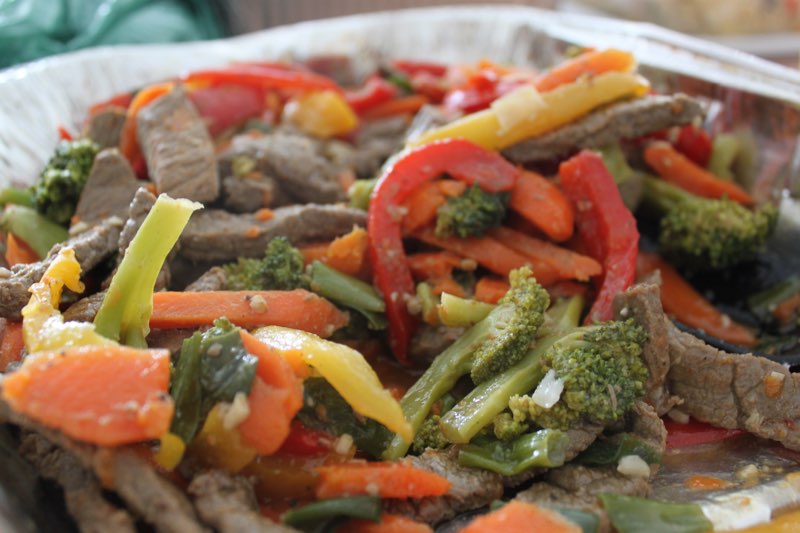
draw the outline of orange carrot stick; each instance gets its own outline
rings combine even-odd
[[[302,380],[298,378],[289,363],[280,355],[246,331],[242,330],[241,335],[244,347],[250,353],[258,358],[257,373],[248,396],[250,412],[246,419],[237,426],[239,433],[246,444],[251,446],[263,455],[269,455],[277,451],[290,433],[292,420],[302,406],[303,400]]]
[[[440,190],[445,196],[450,197],[458,196],[462,194],[466,191],[467,185],[465,182],[452,179],[441,179],[434,182],[436,183]]]
[[[427,182],[411,193],[403,205],[406,210],[402,220],[403,233],[407,234],[430,224],[436,219],[437,210],[446,203],[446,197],[438,185],[434,182]]]
[[[218,318],[224,316],[236,325],[247,328],[253,328],[266,325],[278,325],[307,331],[327,338],[337,329],[348,323],[348,317],[327,300],[302,289],[290,291],[215,291],[198,293],[186,292],[156,292],[153,297],[153,313],[150,320],[150,327],[157,329],[187,328],[210,325]]]
[[[447,493],[451,485],[448,480],[435,473],[417,468],[406,462],[372,462],[360,461],[319,467],[316,471],[320,474],[315,492],[318,499],[322,499],[358,495],[377,495],[383,498],[420,498],[428,496],[440,496]]]
[[[0,338],[0,372],[5,372],[9,364],[21,360],[24,347],[24,343],[21,322],[13,322],[1,318],[2,322],[2,338]]]
[[[363,113],[363,119],[372,120],[403,114],[414,114],[424,105],[428,102],[428,97],[417,94],[399,98],[374,106]]]
[[[656,270],[660,270],[661,278],[661,299],[665,312],[688,326],[702,330],[708,334],[730,343],[745,346],[753,346],[757,341],[756,337],[745,327],[735,322],[718,310],[686,281],[682,277],[674,268],[657,255],[640,251],[637,263],[637,276],[642,277]]]
[[[628,52],[615,49],[606,49],[597,51],[588,51],[570,60],[561,63],[540,75],[534,82],[536,89],[543,92],[551,90],[561,85],[573,82],[585,75],[589,76],[611,71],[632,71],[635,67],[635,57]]]
[[[357,519],[351,519],[336,529],[337,533],[433,533],[433,529],[427,524],[415,521],[405,516],[385,513],[381,517],[380,522],[373,522],[369,520]]]
[[[330,242],[323,242],[321,243],[314,243],[301,246],[298,248],[303,256],[305,265],[307,265],[316,260],[324,261],[327,254],[328,247],[330,246]]]
[[[549,181],[537,173],[526,171],[522,171],[511,193],[509,207],[527,220],[553,240],[559,242],[567,240],[572,236],[574,227],[574,215],[572,205],[563,192]]]
[[[539,279],[540,283],[547,285],[556,280],[563,279],[576,279],[580,281],[587,281],[592,277],[602,274],[602,265],[591,257],[580,254],[554,244],[505,227],[499,227],[489,232],[491,236],[507,246],[546,266],[549,271],[555,272],[555,279],[551,281],[544,279]],[[534,273],[538,279],[543,276],[534,269]]]
[[[19,264],[28,264],[36,262],[40,259],[37,253],[23,240],[11,233],[7,234],[5,259],[9,266],[10,267]]]
[[[679,152],[670,144],[664,141],[657,141],[649,144],[644,151],[644,157],[649,166],[655,170],[664,180],[691,193],[701,197],[717,199],[726,196],[732,200],[744,205],[752,205],[754,201],[751,195],[735,183],[720,179],[695,163]]]
[[[474,520],[466,527],[462,529],[459,533],[526,533],[531,532],[564,533],[582,533],[582,528],[563,517],[554,511],[540,507],[534,504],[517,500],[513,500],[501,508],[488,514],[479,517]]]
[[[369,243],[369,236],[364,228],[356,227],[349,233],[333,240],[327,248],[324,261],[331,267],[341,272],[352,276],[356,276],[363,272],[366,262],[366,253]]]
[[[448,251],[442,251],[440,252],[425,252],[407,255],[407,260],[410,268],[415,279],[423,280],[451,275],[454,268],[461,266],[463,259],[458,255]]]
[[[504,296],[510,287],[509,283],[505,280],[488,276],[484,276],[476,282],[475,291],[475,299],[488,303],[495,304]]]
[[[158,438],[169,430],[174,408],[171,398],[167,394],[170,376],[170,355],[168,350],[141,350],[119,345],[91,345],[69,348],[56,352],[42,352],[29,356],[20,369],[6,376],[3,383],[2,395],[13,409],[46,426],[58,429],[74,439],[104,446],[114,446]]]

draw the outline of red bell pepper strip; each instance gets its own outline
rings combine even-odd
[[[369,251],[374,273],[375,284],[385,299],[387,317],[389,321],[390,347],[399,361],[408,365],[407,353],[408,343],[417,323],[407,310],[407,298],[413,294],[415,287],[403,247],[401,223],[402,219],[402,204],[419,186],[445,173],[455,179],[471,184],[477,184],[488,192],[509,191],[514,185],[519,171],[499,155],[463,139],[450,139],[425,145],[410,151],[396,161],[383,173],[372,194],[368,215]]]
[[[361,114],[376,106],[392,100],[398,94],[398,90],[396,86],[390,82],[379,76],[373,75],[368,78],[363,87],[357,90],[350,91],[346,91],[345,96],[346,101],[357,114]]]
[[[448,67],[445,65],[435,63],[406,60],[395,60],[390,63],[392,68],[409,76],[413,76],[417,74],[423,73],[438,77],[442,77],[447,73]]]
[[[677,138],[673,144],[677,150],[701,167],[706,167],[711,156],[713,145],[710,135],[703,129],[690,124],[680,128]]]
[[[600,156],[596,153],[585,150],[560,165],[559,174],[563,190],[576,207],[576,222],[578,233],[589,254],[603,264],[603,273],[599,276],[597,296],[584,323],[613,319],[612,302],[615,295],[627,289],[635,280],[639,235],[634,217],[624,204],[612,177]]]
[[[187,96],[205,122],[210,135],[214,137],[231,127],[244,123],[247,119],[258,116],[265,110],[265,95],[263,89],[237,85],[220,85],[193,89],[187,92]]]
[[[691,418],[687,424],[676,422],[668,418],[664,418],[664,422],[667,432],[667,439],[666,444],[667,448],[680,448],[721,441],[743,434],[743,430],[720,428]]]
[[[66,141],[70,141],[74,140],[73,134],[63,125],[58,125],[57,130],[60,140]]]
[[[220,69],[210,69],[192,72],[183,77],[182,81],[188,84],[231,85],[241,85],[263,89],[299,91],[331,90],[342,93],[341,87],[329,78],[315,73],[296,70],[289,70],[269,65],[251,64],[236,64],[229,67]]]
[[[296,420],[291,423],[289,435],[287,436],[278,452],[280,454],[304,457],[327,454],[333,449],[336,443],[336,437],[324,431],[309,428]]]
[[[107,100],[92,105],[89,109],[89,116],[92,116],[100,111],[104,110],[111,107],[118,107],[127,109],[134,97],[134,92],[126,92],[124,93],[120,93]]]

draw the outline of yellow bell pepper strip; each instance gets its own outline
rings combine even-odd
[[[500,105],[468,115],[447,125],[426,132],[410,142],[409,146],[420,146],[437,140],[453,138],[464,138],[488,149],[503,149],[527,138],[548,132],[573,121],[600,106],[625,97],[644,95],[649,88],[649,82],[635,73],[611,71],[594,76],[587,76],[539,95],[540,103],[533,108],[533,113],[504,130],[497,110]],[[504,98],[514,98],[513,92],[495,102],[500,104]]]
[[[66,247],[60,250],[58,254],[47,269],[40,281],[30,286],[31,298],[28,303],[22,310],[23,324],[22,328],[25,347],[28,353],[56,350],[77,346],[92,345],[110,345],[117,344],[96,332],[93,324],[81,322],[65,322],[58,308],[64,286],[77,293],[83,292],[84,287],[80,279],[80,266],[76,259],[74,249]]]
[[[241,436],[235,427],[229,428],[225,427],[222,404],[217,404],[209,413],[201,430],[190,446],[193,457],[201,457],[209,465],[237,473],[254,460],[258,453],[256,449],[249,446],[242,442]]]
[[[275,326],[267,326],[254,331],[253,335],[260,341],[279,353],[295,368],[309,366],[328,381],[357,413],[380,423],[409,442],[414,438],[411,427],[405,418],[399,404],[389,391],[384,389],[373,369],[360,353],[350,347],[325,340],[311,333]]]
[[[284,111],[286,119],[306,133],[316,137],[328,138],[349,133],[357,127],[359,122],[356,114],[340,93],[330,90],[305,93],[288,102]]]

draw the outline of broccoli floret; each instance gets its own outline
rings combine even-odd
[[[304,260],[301,252],[291,244],[286,237],[277,237],[268,242],[263,259],[240,258],[234,263],[227,264],[222,267],[226,276],[226,285],[229,290],[289,290],[308,287],[309,281],[304,270]]]
[[[717,199],[700,198],[656,178],[645,178],[645,201],[663,214],[660,223],[659,242],[663,255],[676,264],[695,271],[725,269],[752,258],[763,246],[773,229],[777,216],[777,209],[770,204],[751,210],[727,198]]]
[[[417,454],[423,453],[427,448],[438,449],[445,448],[449,443],[443,434],[439,425],[440,415],[433,415],[425,420],[415,435],[412,447],[413,452]]]
[[[527,422],[519,420],[515,420],[511,413],[507,412],[503,412],[495,417],[493,424],[493,431],[496,438],[502,441],[512,440],[520,436],[529,430],[530,426]]]
[[[474,185],[458,196],[449,198],[446,203],[438,209],[435,232],[438,237],[449,237],[455,235],[462,238],[474,236],[481,236],[487,231],[499,225],[505,217],[509,197],[508,193],[493,194],[483,191],[479,186]]]
[[[523,267],[512,272],[509,277],[511,287],[506,295],[487,316],[464,333],[460,338],[437,357],[428,369],[407,392],[400,402],[407,419],[415,432],[419,430],[435,402],[451,390],[462,376],[472,372],[473,379],[483,380],[512,366],[524,357],[539,328],[544,321],[546,308],[550,305],[548,293],[535,281],[529,268]],[[405,454],[410,445],[397,436],[384,454],[385,459],[397,458]]]
[[[647,333],[632,319],[625,321],[612,321],[579,328],[556,341],[542,356],[541,363],[545,370],[553,369],[557,379],[563,383],[563,390],[557,402],[549,409],[541,406],[529,395],[515,395],[509,401],[509,406],[516,421],[530,421],[543,428],[568,429],[576,422],[583,419],[605,424],[616,421],[633,406],[634,401],[643,396],[648,372],[640,357]]]
[[[59,224],[68,225],[74,212],[81,193],[87,180],[95,157],[100,150],[99,146],[87,138],[74,141],[62,141],[56,147],[55,151],[42,172],[39,182],[32,187],[32,193],[37,211]]]

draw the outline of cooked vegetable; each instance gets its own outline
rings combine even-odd
[[[115,446],[157,438],[167,432],[173,413],[173,403],[167,392],[170,374],[169,352],[165,350],[141,350],[118,345],[91,345],[72,347],[66,346],[57,351],[45,351],[29,355],[21,367],[3,379],[2,396],[13,409],[49,427],[55,428],[75,439],[104,446]]]
[[[380,177],[377,177],[372,179],[360,179],[355,181],[348,189],[348,195],[350,206],[359,209],[368,210],[370,202],[371,195]]]
[[[447,493],[451,485],[447,479],[435,473],[417,468],[408,463],[400,462],[365,462],[361,461],[318,467],[319,479],[315,492],[318,498],[323,499],[342,496],[377,495],[383,498],[420,498],[428,496],[440,496]]]
[[[170,251],[179,237],[193,212],[203,205],[183,199],[173,199],[161,193],[127,249],[94,321],[98,334],[134,347],[146,347],[146,337],[150,328],[149,323],[153,308],[153,292],[157,277]]]
[[[200,430],[189,445],[189,453],[192,458],[199,458],[203,463],[211,466],[225,469],[232,472],[239,472],[254,461],[258,454],[256,449],[244,443],[238,428],[225,423],[225,413],[231,407],[224,404],[216,404],[208,414]]]
[[[433,529],[427,524],[415,521],[402,515],[395,515],[384,513],[378,523],[361,519],[352,519],[337,529],[337,533],[433,533]]]
[[[652,446],[634,434],[628,433],[620,433],[607,437],[601,437],[580,454],[576,460],[581,463],[591,465],[616,465],[624,456],[637,455],[650,464],[656,464],[661,462],[661,456]]]
[[[364,272],[367,261],[366,255],[369,244],[369,238],[365,228],[355,227],[352,231],[333,240],[328,246],[326,250],[325,255],[321,260],[330,267],[344,274],[352,276],[359,276]]]
[[[26,207],[35,208],[35,202],[32,190],[29,188],[26,189],[13,187],[9,187],[4,189],[0,189],[0,206],[13,205],[20,205]]]
[[[612,319],[612,302],[615,295],[627,289],[634,282],[639,235],[633,215],[625,206],[617,188],[601,157],[589,151],[583,151],[560,165],[559,172],[563,190],[577,208],[577,224],[578,234],[590,255],[602,264],[603,272],[599,279],[597,295],[585,320],[586,323]]]
[[[658,141],[650,144],[644,149],[644,157],[648,165],[652,168],[665,180],[673,185],[699,197],[714,199],[720,199],[726,197],[730,200],[749,207],[754,201],[750,194],[735,183],[718,178],[680,153],[669,143]]]
[[[525,356],[529,344],[534,338],[545,317],[545,311],[549,304],[549,296],[530,274],[528,267],[512,272],[510,279],[511,289],[486,317],[471,328],[436,358],[426,371],[405,394],[400,403],[414,433],[420,428],[435,402],[451,390],[459,379],[470,372],[474,381],[480,383],[516,364]],[[385,460],[404,456],[412,440],[397,435],[384,453]]]
[[[497,303],[505,294],[508,290],[510,286],[506,280],[489,276],[484,276],[477,281],[475,288],[475,299],[481,301],[491,304]]]
[[[24,341],[22,327],[22,323],[3,320],[2,331],[0,339],[0,372],[6,372],[10,364],[20,361],[22,359],[24,347]]]
[[[636,66],[635,56],[628,52],[612,48],[600,50],[588,50],[573,58],[561,62],[538,76],[534,83],[537,89],[544,92],[565,84],[570,83],[585,77],[591,77],[606,72],[614,71],[623,72],[633,71]]]
[[[8,267],[12,267],[18,264],[30,264],[36,262],[40,259],[39,255],[24,241],[16,236],[12,233],[8,233],[6,237],[6,242],[5,259]]]
[[[490,229],[499,225],[505,217],[509,195],[505,193],[492,194],[482,190],[478,185],[474,185],[460,195],[447,199],[445,204],[438,208],[437,212],[435,232],[437,236],[445,238],[453,235],[463,238],[483,235]]]
[[[18,205],[10,205],[5,208],[2,218],[2,226],[4,230],[20,238],[35,251],[39,259],[44,258],[55,244],[65,241],[69,237],[66,229],[31,208]]]
[[[240,330],[225,319],[214,321],[214,326],[203,332],[197,332],[183,342],[171,385],[170,392],[175,402],[175,414],[170,431],[187,443],[191,442],[210,411],[219,402],[233,402],[236,393],[249,394],[259,360],[245,350],[240,334]]]
[[[282,516],[282,522],[289,526],[297,528],[305,528],[340,517],[352,517],[379,522],[381,515],[381,499],[375,496],[353,496],[329,499],[308,504],[299,508],[288,511]]]
[[[733,167],[742,147],[742,144],[738,136],[734,134],[726,134],[722,133],[714,136],[711,154],[706,166],[707,170],[713,175],[725,180],[733,180],[735,177],[733,171]]]
[[[507,533],[526,533],[532,531],[545,531],[549,533],[581,533],[582,529],[558,513],[531,503],[515,500],[504,505],[499,509],[475,519],[465,528],[460,533],[494,533],[500,531]]]
[[[73,215],[82,190],[88,178],[95,157],[100,148],[88,138],[74,141],[62,141],[57,145],[53,154],[42,172],[39,180],[31,190],[37,211],[56,223],[62,225],[68,225]]]
[[[713,531],[713,525],[704,514],[700,506],[696,504],[664,502],[640,498],[605,493],[599,496],[614,528],[621,533],[640,533],[645,530],[651,533],[703,533]]]
[[[574,228],[574,220],[573,207],[562,191],[549,181],[537,173],[530,171],[523,171],[511,193],[509,207],[530,222],[544,233],[551,239],[558,242],[567,240],[572,236]]]
[[[359,125],[358,117],[340,93],[332,90],[325,90],[305,93],[288,102],[284,110],[284,119],[291,123],[307,134],[324,139],[349,133]]]
[[[358,279],[340,272],[319,261],[313,261],[308,269],[308,276],[310,280],[310,287],[312,291],[338,304],[355,310],[362,314],[369,322],[371,329],[385,329],[386,323],[384,315],[385,307],[384,301],[372,286]]]
[[[702,198],[689,193],[664,181],[652,178],[645,178],[644,198],[646,205],[661,214],[659,236],[660,251],[672,262],[694,270],[725,269],[752,258],[762,248],[773,229],[778,211],[769,203],[753,211],[727,198],[714,199]]]
[[[438,312],[439,318],[442,324],[453,327],[469,327],[482,320],[490,313],[494,306],[480,301],[476,299],[461,298],[451,294],[444,292],[441,295],[441,302],[438,307]]]
[[[492,441],[471,443],[459,449],[458,460],[461,465],[489,470],[505,476],[513,476],[534,467],[542,467],[551,468],[560,466],[564,464],[566,450],[569,444],[569,437],[562,431],[551,429],[542,429],[521,436],[511,441]]]
[[[643,184],[642,183],[643,173],[632,168],[627,161],[626,156],[619,143],[614,143],[598,150],[608,170],[613,177],[624,203],[629,209],[634,210],[637,208],[641,200]]]
[[[509,406],[516,420],[528,420],[543,428],[569,429],[577,421],[585,419],[604,424],[612,423],[624,415],[643,394],[648,372],[641,359],[642,346],[646,340],[646,332],[631,319],[626,321],[614,321],[582,327],[558,339],[541,357],[543,368],[548,371],[552,370],[562,390],[555,398],[553,403],[545,402],[533,395],[516,395],[510,399]]]
[[[153,313],[150,319],[150,326],[161,329],[170,328],[199,327],[209,325],[220,316],[224,316],[236,325],[247,328],[252,328],[267,325],[275,325],[299,329],[327,337],[348,323],[348,317],[327,300],[303,289],[297,289],[290,291],[229,291],[191,292],[158,292],[153,295]]]
[[[308,288],[308,279],[304,272],[304,262],[302,253],[290,243],[286,237],[276,237],[268,242],[263,259],[239,258],[236,263],[231,263],[223,266],[226,276],[226,289],[236,291],[287,290]]]

